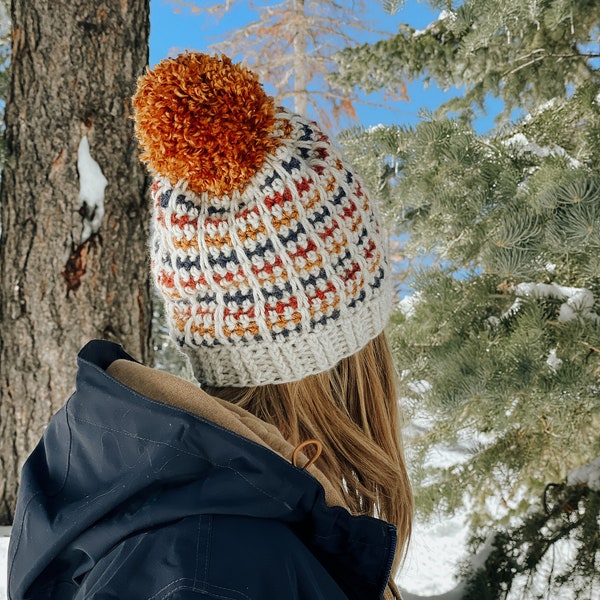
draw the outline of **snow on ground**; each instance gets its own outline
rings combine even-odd
[[[587,464],[570,472],[567,479],[567,483],[572,486],[583,484],[588,486],[592,490],[600,492],[600,457]]]
[[[414,527],[411,543],[406,561],[397,580],[398,585],[402,588],[405,600],[418,597],[438,597],[449,600],[453,597],[449,594],[459,584],[454,575],[457,563],[466,556],[465,546],[467,539],[467,530],[465,526],[466,513],[459,513],[452,517],[445,517],[427,524],[417,523]]]
[[[7,596],[6,580],[7,574],[7,556],[8,544],[9,538],[5,536],[0,536],[0,600],[5,600]]]

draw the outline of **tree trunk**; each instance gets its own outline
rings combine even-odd
[[[85,341],[96,336],[120,342],[140,361],[151,361],[150,326],[151,309],[147,259],[148,202],[145,197],[147,177],[137,158],[138,152],[130,118],[130,97],[148,59],[149,0],[12,0],[13,41],[10,86],[6,107],[7,162],[3,171],[0,198],[2,233],[0,241],[0,524],[12,521],[20,467],[54,412],[63,404],[75,386],[76,354]]]

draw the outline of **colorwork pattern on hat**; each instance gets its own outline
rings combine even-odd
[[[392,293],[385,253],[385,239],[373,206],[360,182],[316,123],[280,108],[267,135],[276,139],[251,177],[227,193],[193,192],[185,178],[176,181],[167,173],[156,172],[152,190],[154,217],[151,251],[153,275],[165,301],[171,335],[189,357],[197,379],[208,384],[220,386],[247,386],[294,381],[332,368],[343,358],[355,353],[383,330],[390,314]]]

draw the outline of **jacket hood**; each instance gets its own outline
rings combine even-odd
[[[394,526],[371,517],[353,516],[341,506],[329,506],[336,499],[332,489],[327,495],[316,477],[288,462],[292,448],[276,431],[243,410],[208,396],[194,385],[165,374],[167,389],[174,379],[182,384],[179,406],[157,400],[136,391],[106,371],[116,360],[138,364],[117,344],[96,340],[87,344],[79,354],[76,391],[49,424],[44,436],[24,466],[9,553],[9,599],[34,598],[51,575],[80,581],[106,552],[133,533],[194,515],[209,514],[245,516],[282,521],[303,532],[303,541],[315,554],[350,599],[380,598],[388,581],[397,537]]]

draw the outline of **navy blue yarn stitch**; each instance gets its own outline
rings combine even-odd
[[[176,259],[176,268],[179,269],[184,268],[189,272],[194,265],[198,269],[200,269],[200,258],[198,255],[194,261],[190,261],[188,256],[185,260],[181,260],[178,256]]]
[[[172,191],[173,190],[169,189],[162,194],[161,193],[160,202],[160,206],[164,208],[166,208],[168,205],[170,197],[171,197]]]
[[[355,308],[357,303],[360,303],[364,301],[366,297],[366,294],[364,290],[361,290],[361,291],[358,297],[354,299],[348,304],[349,308]]]
[[[337,262],[333,264],[333,267],[336,272],[340,266],[344,267],[344,265],[351,257],[349,250],[346,250],[344,254],[339,258]],[[360,234],[360,236],[356,243],[356,247],[364,246],[365,239],[369,236],[368,235],[366,228],[363,228]]]
[[[370,287],[375,290],[381,287],[381,283],[384,277],[384,272],[382,267],[379,267],[378,271],[375,277],[373,282],[369,284]]]
[[[355,245],[358,247],[363,246],[368,235],[366,228],[363,228],[360,233]],[[350,253],[347,248],[343,256],[339,257],[339,260],[333,265],[335,269],[341,264],[350,258]]]
[[[175,200],[176,205],[182,206],[189,212],[194,210],[198,211],[198,206],[190,200],[188,200],[184,194],[179,194]]]
[[[304,288],[310,285],[315,287],[319,281],[323,281],[327,279],[327,275],[325,269],[321,268],[317,276],[311,274],[308,278],[304,278],[300,277],[300,280]]]
[[[232,263],[236,265],[240,264],[236,254],[235,250],[232,249],[230,255],[221,254],[216,258],[209,253],[208,256],[208,262],[211,268],[217,265],[226,268],[228,263]]]
[[[345,263],[351,259],[352,257],[349,250],[347,249],[346,249],[343,255],[339,257],[337,261],[332,265],[335,272],[337,272],[338,268],[341,266],[345,266]]]
[[[294,169],[300,169],[301,165],[300,161],[295,157],[293,156],[290,160],[289,162],[284,161],[283,160],[281,164],[284,169],[290,174],[291,174]]]
[[[292,231],[291,230],[287,236],[278,233],[278,237],[284,245],[287,245],[289,241],[298,242],[299,235],[307,233],[306,232],[302,223],[298,223],[296,230]]]
[[[220,341],[215,339],[210,341],[210,342],[203,339],[199,343],[193,339],[192,339],[191,343],[196,346],[203,347],[210,347],[221,346],[222,344]],[[176,342],[179,346],[183,347],[187,345],[185,338],[180,337],[176,338]]]
[[[271,338],[274,340],[278,338],[279,337],[287,338],[289,337],[291,333],[300,333],[302,329],[302,325],[298,324],[291,330],[290,330],[286,328],[282,329],[282,331],[278,332],[271,332]]]
[[[254,295],[252,290],[249,290],[247,294],[243,294],[241,291],[237,290],[234,295],[228,292],[224,293],[223,299],[226,304],[233,302],[240,306],[246,301],[254,302]]]
[[[223,207],[216,207],[212,205],[209,205],[207,211],[207,215],[210,216],[215,216],[213,215],[218,214],[220,215],[228,212],[228,209]]]
[[[324,223],[325,217],[331,216],[330,211],[325,204],[320,212],[316,212],[310,217],[308,217],[308,220],[314,227],[316,223]]]
[[[251,259],[255,256],[265,257],[264,256],[267,251],[269,251],[275,254],[275,250],[271,240],[267,239],[263,245],[257,246],[256,250],[251,250],[247,248],[244,248],[247,257]]]
[[[332,314],[328,316],[324,315],[320,318],[316,320],[312,319],[311,318],[310,327],[311,330],[315,329],[317,325],[325,325],[328,321],[335,320],[339,319],[340,315],[340,311],[337,309],[332,312]]]
[[[374,290],[380,289],[382,281],[384,277],[384,272],[382,267],[379,267],[377,272],[372,283],[369,283],[369,287]],[[366,291],[362,289],[358,297],[352,300],[349,304],[349,308],[355,308],[356,304],[363,302],[366,297]]]
[[[343,198],[347,195],[345,191],[342,187],[338,187],[338,191],[336,195],[334,195],[332,200],[334,205],[340,205]]]
[[[359,238],[357,242],[357,246],[361,246],[364,245],[364,242],[368,235],[367,231],[365,227],[364,226],[359,235]]]
[[[303,135],[297,139],[301,141],[308,141],[312,140],[312,136],[314,132],[307,124],[302,124],[301,127],[303,131]]]
[[[346,182],[349,184],[353,182],[353,176],[351,172],[347,170],[346,171]]]
[[[285,282],[283,289],[277,286],[273,286],[272,290],[262,287],[260,291],[266,301],[270,300],[271,298],[275,298],[279,300],[283,299],[286,295],[291,295],[293,292],[293,288],[289,282]]]
[[[276,172],[272,172],[274,173],[270,176],[265,177],[265,183],[260,185],[259,188],[261,192],[265,190],[264,189],[268,187],[272,187],[273,182],[277,179],[281,179],[280,175]]]
[[[242,343],[247,343],[251,342],[262,341],[263,337],[260,335],[250,335],[249,337],[245,337],[249,334],[244,334],[244,336],[243,336],[239,339],[228,338],[227,341],[230,345]]]

